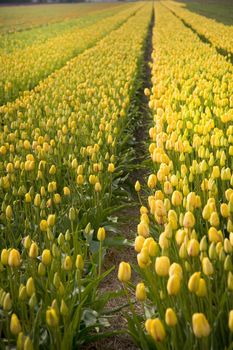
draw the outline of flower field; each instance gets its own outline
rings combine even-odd
[[[0,98],[0,349],[34,350],[90,349],[198,349],[202,350],[233,349],[233,91],[233,68],[230,59],[230,28],[198,14],[194,17],[177,2],[164,1],[109,4],[47,5],[56,7],[53,15],[49,12],[37,19],[31,8],[22,25],[13,17],[3,26],[0,47],[1,75]],[[204,22],[209,34],[203,31],[206,41],[195,33],[204,28]],[[227,27],[224,38],[220,33],[219,27]],[[219,46],[226,50],[220,54]]]

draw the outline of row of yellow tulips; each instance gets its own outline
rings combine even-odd
[[[109,297],[98,293],[98,285],[108,272],[102,273],[101,264],[104,251],[105,230],[102,224],[108,214],[112,196],[114,177],[121,160],[117,157],[121,144],[121,135],[129,121],[127,116],[130,100],[133,93],[151,14],[151,4],[145,4],[135,15],[130,17],[120,28],[110,33],[95,46],[72,60],[63,68],[47,79],[41,82],[38,87],[15,102],[0,108],[1,118],[3,125],[0,137],[0,172],[1,224],[0,301],[1,309],[0,348],[16,345],[18,350],[45,349],[65,349],[78,348],[91,337],[90,333],[99,329],[109,323],[103,315],[103,308]],[[131,11],[136,8],[133,4]]]
[[[93,24],[102,19],[113,15],[117,13],[132,6],[133,5],[127,4],[123,4],[120,6],[114,6],[109,8],[97,10],[95,6],[91,7],[87,6],[85,11],[80,11],[80,15],[72,19],[67,19],[63,21],[56,23],[51,23],[30,29],[25,30],[17,31],[13,33],[4,34],[0,35],[0,54],[4,54],[6,55],[15,51],[23,49],[32,45],[34,47],[39,44],[43,44],[48,40],[56,37],[65,33],[69,33],[71,30],[79,28],[80,29]]]
[[[173,11],[181,18],[190,25],[200,34],[207,38],[212,44],[218,48],[221,48],[232,54],[233,54],[233,25],[225,25],[222,23],[218,22],[213,19],[202,16],[194,12],[190,12],[189,10],[185,9],[184,5],[176,2],[170,1],[163,2],[167,7]]]
[[[129,331],[139,346],[144,350],[153,348],[162,349],[231,349],[233,340],[233,176],[232,172],[233,156],[233,101],[232,97],[233,81],[233,67],[211,47],[201,42],[199,38],[164,6],[156,4],[156,23],[153,36],[152,88],[144,90],[149,99],[149,107],[153,116],[153,124],[149,131],[150,140],[149,149],[151,160],[151,168],[147,183],[146,196],[140,210],[140,220],[135,241],[135,249],[137,253],[138,271],[141,281],[136,287],[136,299],[141,302],[145,314],[139,314],[132,305],[133,322],[129,318]],[[121,262],[118,278],[124,283],[130,280],[131,270],[129,263]],[[135,188],[140,198],[141,188],[140,183],[136,181]],[[125,288],[127,296],[132,285],[125,283]]]
[[[22,50],[15,51],[9,54],[0,54],[0,104],[3,104],[14,99],[19,96],[19,93],[33,88],[43,79],[56,70],[62,67],[68,61],[88,48],[96,44],[96,42],[102,38],[112,30],[117,28],[140,8],[142,4],[138,3],[133,5],[128,9],[121,11],[113,16],[103,19],[92,25],[82,28],[75,28],[66,33],[60,35],[54,38],[49,39],[45,43],[32,45]]]

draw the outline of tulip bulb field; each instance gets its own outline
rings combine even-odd
[[[233,350],[233,14],[233,4],[228,0],[191,1],[185,2],[164,0],[131,2],[52,4],[20,6],[0,6],[0,350],[136,349],[149,350]]]

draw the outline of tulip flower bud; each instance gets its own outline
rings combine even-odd
[[[195,224],[195,218],[192,212],[189,211],[185,213],[183,221],[183,226],[186,228],[192,228]]]
[[[155,174],[151,174],[148,179],[147,184],[148,187],[152,189],[155,188],[155,187],[157,183],[157,178]]]
[[[9,254],[8,259],[8,265],[11,267],[19,267],[21,263],[20,258],[20,254],[18,250],[14,249],[12,249]]]
[[[103,241],[104,240],[106,235],[104,227],[100,227],[98,230],[97,234],[97,238],[99,241]]]
[[[113,163],[109,163],[108,166],[108,172],[113,173],[115,171],[115,167]]]
[[[158,318],[150,320],[150,322],[146,321],[146,329],[149,334],[150,335],[151,335],[154,340],[158,342],[162,342],[165,338],[166,337],[166,333],[163,325],[160,319]]]
[[[66,186],[63,188],[63,192],[64,196],[69,196],[71,192],[70,193],[70,189]]]
[[[198,289],[200,280],[200,272],[197,272],[193,273],[189,279],[188,284],[188,288],[190,292],[196,293]]]
[[[210,334],[211,330],[210,326],[204,314],[202,313],[194,313],[192,317],[192,323],[193,331],[196,337],[199,338],[206,337]]]
[[[24,350],[24,347],[25,337],[23,333],[24,332],[20,332],[18,335],[17,340],[17,350]]]
[[[207,241],[207,237],[205,236],[203,236],[200,242],[200,251],[203,252],[207,251],[208,245]]]
[[[12,208],[9,204],[6,208],[5,213],[7,220],[11,220],[13,216],[13,213]]]
[[[24,350],[33,350],[33,344],[31,340],[27,335],[25,338],[23,349]]]
[[[82,271],[84,267],[84,263],[83,259],[81,255],[77,255],[75,264],[77,269]]]
[[[229,255],[228,254],[224,262],[224,270],[227,271],[232,271],[232,265],[231,256]]]
[[[135,186],[136,193],[137,191],[138,193],[141,189],[141,186],[139,181],[136,181]]]
[[[233,248],[229,239],[225,238],[224,241],[224,251],[228,254],[230,254],[233,250]]]
[[[188,255],[194,257],[198,255],[199,253],[199,243],[196,239],[192,239],[188,242],[187,249]]]
[[[54,308],[50,307],[52,308],[49,308],[46,312],[46,320],[47,324],[51,327],[57,327],[59,324],[59,319],[57,314]]]
[[[233,291],[233,275],[231,271],[229,271],[227,281],[227,285],[229,290]]]
[[[69,311],[69,310],[64,300],[62,299],[61,303],[60,310],[61,315],[65,317],[66,316],[68,315]]]
[[[173,192],[171,200],[173,205],[176,206],[181,206],[183,198],[183,194],[179,191],[178,192],[177,190]]]
[[[72,260],[70,256],[66,256],[63,262],[63,269],[66,271],[70,271],[72,268],[72,264],[73,266]]]
[[[208,237],[210,242],[216,242],[214,243],[220,242],[224,241],[223,240],[222,232],[220,231],[216,231],[218,230],[214,227],[210,227],[209,231],[208,232]]]
[[[118,273],[118,277],[119,281],[124,282],[126,282],[130,280],[131,276],[131,269],[130,264],[125,262],[121,262],[119,266]]]
[[[166,311],[165,316],[165,321],[168,326],[173,327],[177,324],[177,317],[175,312],[172,308],[168,308]]]
[[[19,290],[19,300],[25,300],[27,297],[26,286],[25,286],[22,284],[21,283]]]
[[[8,250],[4,248],[1,253],[1,263],[4,265],[8,265],[9,250],[8,252]]]
[[[196,295],[199,297],[203,297],[207,296],[207,288],[205,280],[202,278],[200,278],[199,283],[198,290],[197,288]]]
[[[10,295],[10,293],[7,293],[4,298],[3,303],[3,310],[5,311],[9,311],[12,307],[12,301]]]
[[[31,277],[27,280],[26,287],[26,291],[28,296],[31,297],[35,292],[35,288],[34,281],[32,277]]]
[[[136,299],[139,301],[144,301],[146,298],[146,291],[144,283],[138,283],[136,287]]]
[[[169,295],[177,295],[179,293],[180,287],[180,279],[178,275],[177,274],[173,274],[173,275],[169,277],[167,284],[167,290]]]
[[[40,229],[42,232],[46,232],[48,228],[48,224],[46,220],[44,220],[44,219],[40,221]]]
[[[171,264],[171,265],[169,269],[169,276],[172,276],[176,274],[179,277],[180,281],[183,277],[183,273],[181,265],[178,264],[178,263],[175,263]]]
[[[30,258],[37,258],[38,256],[38,245],[34,242],[33,242],[30,247],[29,252],[29,254],[28,252]]]
[[[135,240],[134,247],[135,251],[139,253],[141,250],[145,241],[145,238],[143,236],[139,235],[140,236],[137,236]]]
[[[64,235],[61,233],[60,233],[57,240],[58,240],[58,243],[61,247],[64,243],[64,239],[65,241]]]
[[[46,267],[45,266],[41,261],[38,266],[38,275],[42,277],[46,275]]]
[[[51,253],[49,249],[44,249],[42,253],[42,263],[46,266],[50,265],[52,260],[52,258]]]
[[[162,257],[157,257],[156,260],[155,265],[155,269],[156,273],[160,276],[167,276],[169,274],[170,262],[169,258],[166,256],[160,256]]]
[[[212,275],[214,273],[214,269],[213,266],[208,257],[204,257],[202,261],[202,269],[204,274],[208,276]]]
[[[146,222],[142,221],[137,225],[137,232],[139,236],[141,236],[145,237],[145,238],[149,236],[149,226]]]
[[[36,295],[34,292],[30,298],[28,303],[30,308],[32,309],[35,308],[35,307],[37,303]]]
[[[53,227],[55,223],[55,218],[56,218],[55,214],[50,214],[47,219],[47,223],[49,227]]]
[[[10,326],[10,330],[12,334],[16,336],[17,335],[21,332],[21,325],[19,320],[16,314],[13,313],[11,317]]]
[[[75,209],[74,207],[71,207],[69,211],[69,217],[70,221],[75,221],[76,216]]]
[[[229,318],[228,325],[231,332],[233,332],[233,311],[232,309],[229,313]]]
[[[24,248],[28,250],[30,248],[32,241],[31,243],[31,239],[29,235],[27,236],[23,239],[23,244]]]

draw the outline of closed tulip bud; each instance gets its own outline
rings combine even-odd
[[[196,239],[192,239],[188,242],[187,249],[188,255],[194,257],[198,255],[199,253],[199,243]]]
[[[29,235],[27,236],[23,239],[23,244],[24,248],[28,250],[30,248],[32,241],[31,243],[31,239]]]
[[[58,272],[55,272],[53,279],[53,284],[57,290],[59,288],[61,281],[60,282],[60,277]]]
[[[47,219],[47,223],[49,227],[53,227],[55,223],[55,218],[56,218],[55,214],[50,214]]]
[[[68,315],[69,311],[69,310],[64,300],[62,299],[61,303],[60,310],[61,315],[65,317],[66,316]]]
[[[22,283],[22,285],[20,285],[19,292],[19,300],[25,300],[27,297],[26,285],[25,287]]]
[[[233,332],[233,311],[232,309],[229,313],[228,325],[231,332]]]
[[[228,254],[230,254],[233,250],[233,248],[229,239],[225,238],[224,241],[224,251]]]
[[[145,238],[143,236],[139,235],[140,236],[137,236],[134,243],[134,247],[135,251],[139,253],[141,250],[145,241]]]
[[[35,308],[35,307],[37,303],[36,295],[34,292],[30,298],[28,303],[30,308],[32,309]]]
[[[46,220],[44,220],[44,219],[40,221],[40,229],[42,232],[46,232],[48,228],[48,224]]]
[[[152,241],[151,241],[148,247],[149,253],[150,256],[154,257],[158,255],[159,253],[159,245],[154,240]]]
[[[61,247],[64,243],[65,239],[63,234],[61,233],[60,233],[57,240],[58,240],[58,243]]]
[[[63,192],[64,196],[69,196],[71,192],[70,193],[70,189],[66,186],[63,188]]]
[[[57,327],[59,324],[59,318],[54,308],[49,308],[46,312],[46,320],[47,324],[51,327]]]
[[[149,236],[149,226],[146,222],[142,221],[137,225],[137,231],[138,235],[145,237],[145,238]]]
[[[160,319],[158,318],[151,320],[150,325],[149,323],[149,329],[147,329],[148,332],[152,337],[155,341],[160,342],[161,342],[165,339],[166,335],[166,333],[163,325]],[[146,327],[147,328],[148,328],[148,326]]]
[[[203,236],[200,242],[200,251],[203,252],[207,251],[208,245],[207,241],[207,237],[205,236]]]
[[[138,283],[136,287],[136,299],[139,301],[144,301],[146,298],[146,291],[144,283]]]
[[[176,274],[179,277],[180,281],[183,277],[183,271],[181,265],[178,264],[178,263],[175,263],[171,264],[171,265],[169,269],[169,276],[172,276]]]
[[[211,226],[218,227],[220,222],[219,220],[219,216],[218,216],[217,212],[213,212],[213,214],[212,212],[209,220]]]
[[[10,324],[10,330],[13,335],[17,336],[21,331],[22,330],[20,322],[16,314],[13,313],[11,317]]]
[[[193,331],[196,337],[199,338],[206,337],[210,334],[211,330],[210,326],[204,314],[202,313],[194,313],[192,317],[192,323]]]
[[[72,264],[73,266],[72,260],[70,256],[66,256],[63,263],[63,269],[66,271],[70,271],[72,268]]]
[[[94,186],[95,192],[101,192],[102,188],[101,184],[98,182],[96,182]]]
[[[228,217],[230,213],[229,212],[229,208],[227,204],[226,203],[222,203],[220,207],[220,211],[222,216],[226,218]]]
[[[223,236],[221,231],[216,231],[218,230],[214,227],[210,227],[210,228],[208,232],[208,237],[210,242],[216,242],[214,243],[221,242],[223,241]]]
[[[69,217],[70,221],[74,221],[76,217],[75,208],[73,207],[71,207],[69,211]]]
[[[26,193],[25,196],[25,201],[26,203],[30,203],[32,200],[30,193]]]
[[[52,260],[52,258],[51,253],[49,249],[44,249],[42,253],[42,263],[46,266],[50,265]]]
[[[211,215],[211,210],[209,205],[208,204],[206,205],[205,206],[202,212],[202,216],[204,219],[205,220],[209,220]]]
[[[21,263],[20,258],[20,254],[18,250],[14,249],[12,249],[9,254],[8,259],[8,265],[11,267],[19,267]]]
[[[233,275],[231,271],[228,272],[227,285],[229,290],[232,291],[233,291]]]
[[[23,350],[33,350],[33,344],[31,340],[27,335],[25,338]]]
[[[77,255],[75,265],[77,269],[82,271],[84,267],[84,263],[83,259],[81,255]]]
[[[196,295],[199,297],[203,297],[207,296],[207,288],[205,280],[202,278],[200,278],[199,283],[198,290],[197,288]]]
[[[190,292],[196,293],[199,287],[200,277],[200,272],[197,272],[193,273],[189,279],[188,284],[188,288]]]
[[[173,275],[169,277],[167,284],[167,291],[169,295],[177,295],[179,293],[180,287],[180,278],[177,274],[173,274]]]
[[[3,303],[3,310],[5,311],[9,311],[12,307],[12,301],[10,295],[10,293],[7,293],[4,298]]]
[[[165,321],[168,326],[173,327],[177,324],[177,317],[175,312],[172,308],[168,308],[166,311],[165,316]]]
[[[167,276],[169,274],[170,262],[169,258],[166,256],[160,256],[162,257],[157,257],[155,263],[155,269],[156,273],[160,276]]]
[[[214,273],[214,269],[212,264],[210,260],[208,259],[210,258],[205,257],[204,259],[203,257],[202,264],[202,268],[203,272],[206,276],[210,276]]]
[[[18,335],[17,340],[16,349],[19,350],[24,350],[24,347],[25,337],[23,333],[24,332],[20,332]]]
[[[180,247],[179,252],[179,256],[181,259],[185,259],[187,256],[187,244],[184,242],[183,242]]]
[[[183,221],[183,226],[186,228],[192,228],[195,224],[195,218],[192,212],[189,211],[185,213]]]
[[[6,266],[7,265],[8,265],[9,250],[8,252],[8,250],[4,248],[1,253],[1,263]]]
[[[137,191],[138,193],[141,189],[141,186],[139,181],[136,181],[135,186],[136,193]]]
[[[148,179],[147,184],[148,187],[152,189],[155,188],[155,187],[157,183],[157,178],[155,174],[151,174]]]
[[[34,258],[34,259],[38,257],[38,245],[34,242],[33,242],[30,247],[29,252],[29,254],[28,252],[30,258]]]
[[[35,292],[35,288],[34,281],[32,277],[31,277],[27,280],[26,287],[26,291],[28,296],[31,297]]]
[[[103,241],[104,240],[106,235],[104,227],[100,227],[98,230],[97,234],[97,238],[99,241]]]
[[[65,234],[65,239],[66,241],[70,241],[71,237],[71,235],[68,229]]]
[[[115,167],[113,163],[109,163],[108,166],[108,172],[113,173],[115,171]]]
[[[231,271],[232,269],[232,265],[231,256],[229,255],[228,254],[224,262],[224,270],[227,271]]]
[[[9,205],[6,207],[5,214],[7,219],[10,220],[12,219],[13,215],[12,207]]]
[[[177,190],[173,192],[171,202],[172,200],[172,204],[175,206],[181,206],[183,198],[183,194],[179,191],[177,191]]]
[[[125,262],[121,262],[119,266],[118,273],[118,277],[119,281],[124,282],[126,282],[130,280],[131,278],[131,268],[129,263]]]

